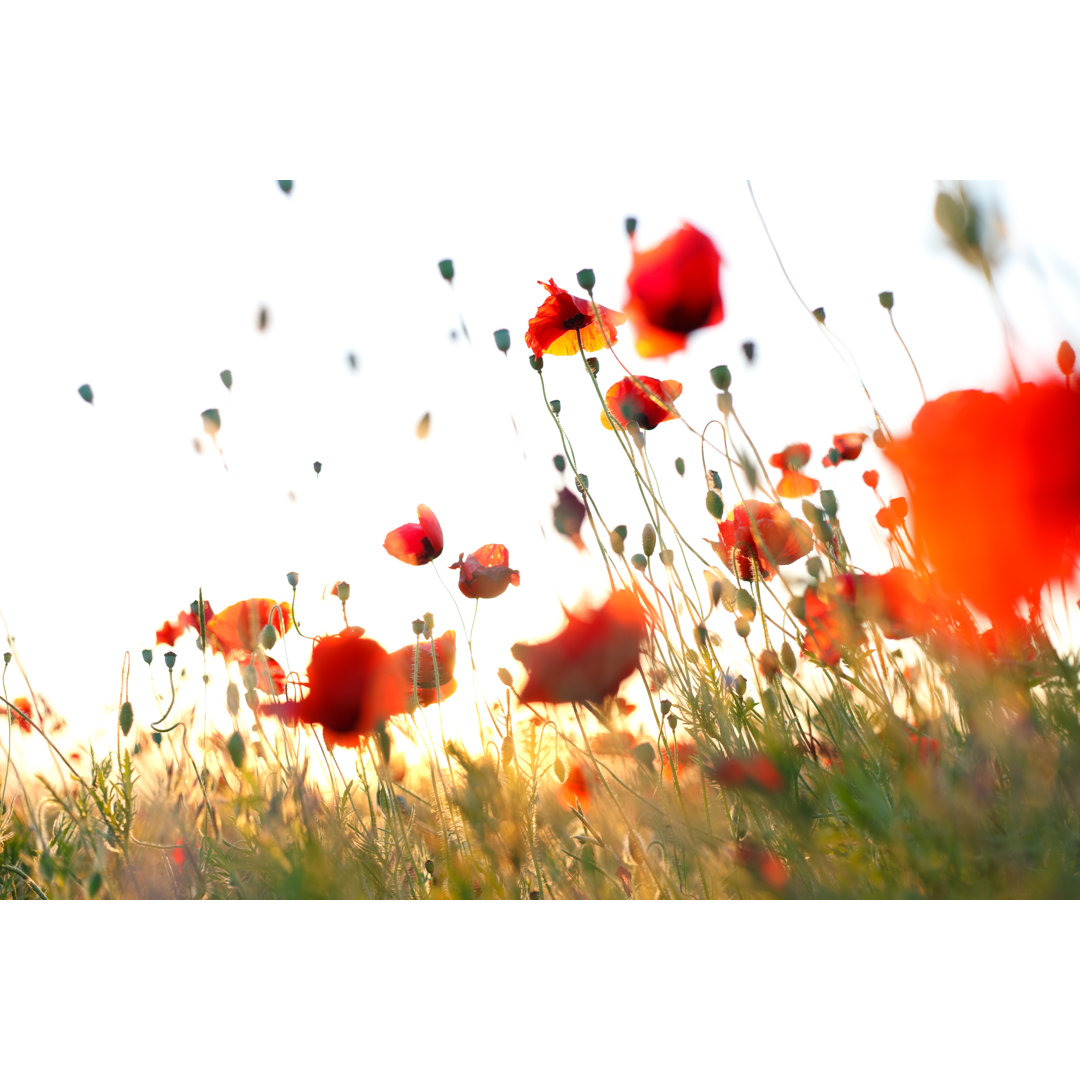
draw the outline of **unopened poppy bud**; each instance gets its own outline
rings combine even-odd
[[[130,701],[125,701],[121,707],[119,717],[119,725],[124,736],[128,736],[133,724],[133,709]]]
[[[812,313],[816,320],[820,323],[824,324],[825,320],[825,311],[823,307],[815,308]]]
[[[176,659],[176,653],[173,651],[168,651],[164,654],[164,658],[167,669],[171,671],[174,667]]]
[[[505,685],[509,687],[513,686],[513,678],[509,671],[506,668],[500,667],[497,672],[499,680]]]
[[[638,223],[636,217],[631,216],[627,216],[624,222],[624,226],[627,234],[631,239],[635,234]]]
[[[743,588],[739,588],[736,593],[735,602],[741,614],[746,617],[752,619],[756,614],[756,603],[749,591]]]
[[[800,621],[805,622],[806,608],[805,596],[793,596],[789,602],[788,607],[794,617]]]
[[[280,189],[284,194],[289,195],[293,188],[293,180],[278,180],[277,182]]]
[[[640,571],[644,571],[647,567],[648,563],[644,555],[638,554],[634,554],[631,558],[631,562],[634,567],[635,568]]]
[[[727,391],[731,384],[731,376],[730,369],[725,365],[720,365],[710,369],[710,376],[714,385],[718,390]]]
[[[882,307],[887,310],[891,310],[893,306],[894,300],[892,292],[888,291],[884,291],[879,294],[878,298]]]
[[[755,343],[750,340],[742,342],[742,350],[748,362],[753,362],[755,355]]]
[[[240,768],[244,760],[246,753],[246,748],[243,737],[239,731],[234,731],[227,740],[226,747],[235,768]]]
[[[674,552],[670,549],[662,549],[659,556],[662,564],[666,567],[671,567],[674,563]]]
[[[426,612],[424,615],[424,636],[430,638],[432,634],[434,626],[434,615],[430,612]]]
[[[742,698],[745,693],[747,685],[747,681],[744,676],[738,675],[734,681],[734,688],[736,695]]]
[[[298,572],[287,572],[287,581],[290,586],[295,589],[298,584]]]
[[[655,549],[656,539],[656,533],[654,528],[651,523],[647,523],[643,528],[642,535],[642,549],[646,557],[651,557]]]
[[[617,555],[623,554],[624,550],[624,544],[623,537],[619,535],[618,531],[613,530],[610,534],[609,539],[613,552]]]
[[[707,475],[709,484],[712,489],[718,492],[722,490],[722,481],[719,473],[715,470],[709,470]]]
[[[255,690],[257,683],[257,673],[254,664],[247,664],[242,669],[242,680],[245,688],[249,693]]]
[[[142,658],[148,665],[152,663],[153,657],[153,653],[151,649],[142,649],[141,654]]]
[[[562,473],[565,469],[566,463],[564,456],[560,454],[556,454],[553,459],[553,463],[558,472]]]
[[[321,473],[322,467],[322,463],[319,461],[315,461],[313,464],[314,471],[317,476]]]
[[[349,583],[344,581],[338,581],[335,586],[337,598],[343,603],[347,601],[351,594],[351,589]]]
[[[494,330],[494,341],[498,349],[506,355],[510,347],[511,341],[510,332],[506,329]]]
[[[591,374],[595,376],[599,373],[600,366],[599,361],[595,356],[585,357],[585,365]]]
[[[883,430],[879,426],[872,434],[872,440],[875,446],[879,448],[883,448],[888,444],[888,439]]]
[[[780,654],[780,661],[785,671],[789,674],[794,674],[796,667],[796,658],[793,650],[789,642],[785,641],[782,646]]]
[[[676,729],[678,724],[678,716],[672,712],[667,719],[669,728],[673,733]]]
[[[532,354],[529,361],[531,367],[537,372],[541,372],[543,368],[543,358]]]
[[[239,714],[240,700],[239,688],[235,683],[230,681],[226,691],[226,702],[227,708],[231,716],[235,717]]]
[[[5,651],[3,655],[3,659],[5,666],[11,663],[12,655],[10,652]]]
[[[724,505],[721,496],[714,490],[707,491],[705,502],[706,508],[712,517],[718,520],[722,520],[724,515]]]
[[[595,286],[596,280],[594,270],[587,268],[577,271],[577,281],[580,287],[587,292],[591,292]]]
[[[212,437],[216,436],[221,427],[221,423],[219,410],[211,408],[203,411],[201,415],[205,432]]]
[[[278,638],[277,631],[273,625],[269,624],[262,629],[260,636],[260,644],[264,650],[271,650],[276,643]]]
[[[151,736],[152,740],[156,745],[160,746],[162,741],[162,735],[159,731],[154,731]]]
[[[617,525],[614,531],[616,533],[625,541],[627,537],[628,533],[627,527],[624,525]]]
[[[502,742],[501,751],[501,758],[504,767],[508,767],[514,759],[515,751],[513,736],[507,733]]]
[[[679,476],[685,476],[685,463],[682,457],[675,458],[675,468]]]
[[[425,625],[423,619],[416,619],[412,621],[412,630],[414,635],[418,636],[424,632]]]
[[[84,384],[78,388],[78,392],[81,398],[86,402],[92,404],[93,402],[93,393],[89,384]]]
[[[589,486],[589,480],[588,475],[584,473],[580,473],[575,480],[575,485],[580,493],[584,495]]]
[[[253,712],[257,713],[259,706],[259,701],[257,692],[253,689],[245,693],[245,701]]]
[[[751,625],[748,619],[740,615],[735,621],[735,629],[737,634],[744,639],[749,636],[751,629]]]
[[[729,392],[725,391],[717,394],[717,407],[725,416],[729,415],[733,406],[732,396]]]
[[[709,637],[708,629],[703,625],[698,624],[694,631],[696,640],[699,647],[703,650],[707,648]]]
[[[549,403],[551,410],[556,416],[560,414],[561,410],[561,401],[558,399],[552,399]]]
[[[225,369],[219,373],[222,382],[226,388],[231,390],[232,382],[232,375],[231,370]]]
[[[762,675],[767,679],[775,678],[781,669],[780,660],[776,652],[770,649],[766,649],[758,656],[758,668]]]
[[[820,496],[822,507],[830,516],[835,517],[837,513],[837,502],[835,494],[831,489],[821,489]]]
[[[447,282],[452,282],[454,277],[454,267],[452,259],[443,259],[438,264],[438,268],[441,275]]]
[[[1067,376],[1073,372],[1075,366],[1076,356],[1075,351],[1068,341],[1062,341],[1057,352],[1057,363],[1061,372]]]
[[[562,761],[559,757],[555,757],[553,764],[553,770],[557,779],[561,782],[565,781],[566,775],[565,767]]]
[[[816,556],[812,556],[806,560],[806,568],[808,573],[811,577],[818,578],[822,571],[822,562],[820,558]]]

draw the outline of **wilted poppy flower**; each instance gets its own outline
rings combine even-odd
[[[509,557],[507,548],[500,544],[487,544],[467,556],[459,555],[459,560],[449,565],[451,569],[459,568],[459,589],[466,597],[475,599],[480,598],[488,599],[500,596],[510,584],[518,586],[520,582],[519,571],[510,569],[508,563]]]
[[[457,684],[453,677],[456,658],[456,633],[449,629],[433,642],[408,645],[395,651],[391,656],[403,678],[407,689],[407,711],[413,712],[418,704],[426,706],[447,698],[455,691]],[[437,669],[432,663],[433,650]],[[416,692],[413,696],[414,680]]]
[[[586,772],[579,764],[573,764],[567,772],[566,779],[559,788],[558,795],[560,803],[568,809],[573,809],[576,803],[583,812],[587,812],[590,802],[590,786]]]
[[[682,383],[674,380],[660,380],[646,376],[627,377],[612,385],[606,392],[605,401],[607,408],[601,415],[601,423],[610,430],[612,426],[607,413],[623,428],[631,422],[636,422],[643,430],[652,430],[662,422],[679,416],[673,402],[683,391]]]
[[[864,433],[846,433],[833,436],[833,447],[822,460],[823,467],[837,466],[841,460],[855,460],[860,456],[862,447],[867,437]]]
[[[553,521],[556,531],[568,537],[579,550],[583,550],[585,545],[580,535],[580,529],[586,515],[586,508],[583,502],[568,489],[565,488],[559,492],[558,501],[553,510]]]
[[[411,565],[423,565],[435,559],[442,553],[444,540],[441,527],[434,513],[424,503],[417,506],[418,523],[406,523],[387,533],[383,545],[387,552],[399,560]]]
[[[854,594],[858,618],[876,623],[885,637],[895,639],[925,634],[935,622],[935,611],[929,600],[929,589],[910,569],[895,567],[883,575],[858,574],[854,576]]]
[[[770,456],[769,464],[782,470],[782,476],[777,486],[777,493],[784,498],[802,497],[814,493],[819,487],[819,481],[803,475],[801,469],[810,461],[811,449],[808,443],[790,444],[779,452]]]
[[[528,671],[528,679],[520,695],[522,702],[546,702],[554,704],[566,702],[599,701],[615,693],[621,684],[637,667],[641,644],[646,632],[646,621],[640,603],[629,590],[616,591],[599,609],[568,615],[568,625],[555,637],[545,642],[531,644],[516,643],[511,653]]]
[[[287,602],[279,603],[270,599],[254,598],[231,605],[211,618],[206,624],[206,639],[213,652],[225,654],[226,659],[243,658],[240,654],[252,653],[258,649],[261,632],[273,620],[272,624],[279,635],[284,635],[292,625],[290,606]]]
[[[709,542],[728,568],[733,568],[741,580],[754,580],[754,565],[762,580],[769,580],[780,566],[794,562],[806,555],[813,547],[813,537],[809,526],[802,520],[795,518],[779,505],[752,500],[747,500],[735,507],[725,520],[719,523],[719,543]]]
[[[948,394],[923,406],[913,421],[911,435],[886,447],[885,454],[903,470],[910,489],[915,535],[937,569],[944,588],[962,593],[995,620],[1012,612],[1017,600],[1040,590],[1046,582],[1069,576],[1080,542],[1080,394],[1058,383],[1026,384],[1007,397],[979,391],[962,391]]]
[[[708,777],[721,786],[737,788],[755,788],[772,794],[784,789],[785,783],[783,775],[771,759],[763,754],[754,754],[746,757],[725,757],[713,762],[708,771]]]
[[[665,356],[685,348],[687,336],[695,330],[721,322],[724,315],[719,283],[720,255],[711,239],[693,226],[686,224],[652,249],[635,252],[627,283],[629,294],[625,309],[637,332],[637,350],[643,357]]]
[[[616,343],[616,327],[625,321],[626,316],[619,312],[597,305],[600,316],[598,323],[591,300],[573,296],[556,285],[551,278],[548,283],[538,282],[550,293],[529,322],[524,341],[535,357],[546,354],[573,355],[579,351],[579,333],[581,347],[588,351],[597,351],[606,347],[605,334],[608,343]]]
[[[30,733],[34,729],[25,717],[34,717],[32,703],[26,697],[20,696],[12,700],[13,709],[8,710],[9,717],[19,729],[26,733]]]
[[[261,704],[260,711],[281,717],[289,721],[321,725],[331,741],[342,741],[336,737],[367,737],[373,733],[378,722],[405,711],[406,698],[411,688],[407,687],[400,663],[380,645],[355,628],[347,628],[337,634],[316,640],[307,670],[307,694],[299,701]]]

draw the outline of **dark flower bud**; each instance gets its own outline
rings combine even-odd
[[[590,294],[594,288],[596,281],[594,270],[587,268],[577,271],[577,281],[580,287]]]
[[[628,216],[625,219],[624,226],[627,234],[631,239],[635,234],[638,223],[636,217]]]
[[[531,367],[537,372],[541,372],[543,368],[543,358],[532,354],[529,361]]]
[[[556,454],[553,459],[553,463],[556,469],[561,473],[565,470],[566,464],[565,457],[561,454]]]
[[[878,298],[882,307],[887,310],[891,310],[893,306],[894,300],[892,292],[888,291],[884,291],[879,294]]]
[[[816,320],[820,323],[824,324],[825,320],[825,311],[823,307],[817,307],[812,313]]]
[[[454,267],[452,259],[443,259],[438,264],[438,268],[441,275],[447,282],[452,282],[454,277]]]
[[[505,329],[494,330],[494,341],[498,349],[505,354],[507,354],[511,344],[511,339],[509,331]]]
[[[720,365],[710,369],[710,376],[716,388],[722,391],[727,391],[731,383],[731,376],[730,369],[725,365]]]
[[[298,572],[287,572],[287,581],[290,586],[295,589],[298,584]]]
[[[142,658],[148,665],[152,663],[153,657],[153,653],[151,649],[142,649],[141,654]]]

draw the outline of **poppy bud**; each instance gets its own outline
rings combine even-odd
[[[739,588],[736,594],[735,601],[736,605],[743,616],[752,619],[756,614],[756,603],[752,595],[745,588]]]
[[[823,489],[820,493],[822,507],[830,516],[835,517],[837,513],[837,502],[835,494],[831,489]]]
[[[321,473],[322,467],[322,463],[319,461],[315,461],[313,464],[314,471],[317,476]]]
[[[141,652],[141,656],[145,663],[152,664],[153,654],[151,649],[143,649]]]
[[[336,594],[339,600],[343,603],[347,601],[351,594],[351,589],[349,583],[344,581],[338,581],[335,586]]]
[[[277,182],[281,191],[288,196],[291,192],[293,188],[293,181],[289,180],[278,180]]]
[[[566,464],[564,456],[560,454],[556,454],[553,459],[553,463],[556,469],[561,473],[565,470]]]
[[[671,731],[673,732],[676,730],[678,722],[678,718],[676,714],[672,713],[668,716],[668,724]]]
[[[825,320],[825,311],[823,307],[815,308],[812,313],[816,320],[820,323],[824,324]]]
[[[227,708],[231,716],[236,717],[239,712],[240,700],[239,689],[235,683],[230,681],[227,688],[226,695],[226,702]]]
[[[740,615],[735,621],[735,629],[737,634],[744,639],[749,636],[751,629],[750,621],[746,618]]]
[[[777,676],[780,670],[780,660],[774,650],[766,649],[758,656],[758,668],[762,675],[767,679],[771,679]]]
[[[557,416],[561,413],[561,401],[558,399],[552,399],[549,403],[552,412]]]
[[[531,356],[529,361],[532,368],[538,372],[541,372],[543,368],[543,362],[542,358],[535,355]]]
[[[508,767],[513,760],[515,753],[514,741],[512,734],[507,734],[503,740],[501,750],[501,757],[504,767]]]
[[[120,710],[119,719],[120,728],[124,736],[128,735],[133,724],[133,709],[129,701],[125,701],[122,705]]]
[[[276,643],[278,638],[277,632],[273,625],[269,624],[262,629],[260,636],[260,644],[264,650],[272,649]]]
[[[176,659],[176,653],[172,651],[168,651],[164,654],[164,658],[167,669],[171,671],[174,667]]]
[[[648,565],[645,556],[640,554],[634,554],[631,558],[631,562],[634,567],[635,568],[640,571],[644,571]]]
[[[725,365],[720,365],[710,369],[710,376],[717,389],[721,391],[727,391],[731,383],[731,376],[730,369]]]
[[[879,294],[878,298],[881,305],[885,310],[892,310],[894,300],[892,292],[888,291],[884,291]]]
[[[1064,375],[1068,376],[1074,370],[1076,355],[1074,350],[1068,341],[1062,341],[1058,349],[1057,356],[1057,364]]]
[[[227,389],[231,389],[232,381],[232,371],[227,369],[220,372],[220,379]]]
[[[6,667],[10,663],[13,655],[9,652],[4,652],[3,657],[4,663]]]
[[[452,259],[443,259],[438,264],[438,268],[441,275],[447,282],[452,282],[454,277],[454,267]]]
[[[219,410],[215,409],[207,409],[202,412],[201,415],[205,432],[210,436],[214,438],[220,429],[221,423]]]
[[[638,223],[636,217],[631,216],[627,216],[624,222],[624,226],[628,237],[632,238],[635,234]]]
[[[589,484],[588,474],[580,473],[575,480],[575,485],[580,493],[583,495],[588,490]]]
[[[257,684],[257,674],[254,664],[249,664],[242,667],[242,680],[245,688],[250,694],[254,691]]]
[[[796,669],[796,658],[793,650],[789,642],[785,641],[782,646],[780,656],[781,663],[784,669],[789,675],[794,673]]]
[[[93,393],[89,384],[84,384],[78,388],[78,392],[81,398],[86,402],[92,404],[93,402]]]
[[[600,366],[597,357],[585,357],[585,364],[590,373],[594,376],[598,374]]]
[[[679,457],[675,459],[675,468],[679,476],[685,476],[685,464],[683,458]]]
[[[245,701],[253,712],[257,712],[259,708],[259,703],[258,696],[255,690],[251,689],[245,695]]]
[[[651,557],[655,549],[656,539],[656,535],[655,530],[651,523],[647,523],[644,527],[642,533],[642,548],[646,558]]]
[[[718,520],[722,520],[724,515],[724,506],[723,501],[719,494],[714,490],[709,490],[706,495],[705,504],[708,511],[712,516]]]
[[[624,546],[623,537],[614,529],[610,534],[609,539],[613,552],[617,555],[623,554],[624,550]]]
[[[820,558],[816,556],[812,556],[806,560],[806,568],[809,575],[814,578],[818,578],[822,570],[822,563]]]
[[[513,677],[506,668],[500,667],[497,672],[498,677],[503,684],[509,687],[513,685]]]
[[[725,416],[729,415],[733,407],[732,396],[729,392],[725,391],[717,394],[717,407]]]
[[[412,621],[412,630],[414,635],[418,636],[424,632],[425,625],[423,619],[417,619]]]
[[[226,745],[229,755],[235,767],[240,768],[244,760],[246,752],[246,747],[242,736],[239,731],[234,731],[227,740]]]
[[[742,343],[742,350],[748,362],[753,362],[755,355],[755,342],[748,340]]]
[[[151,736],[153,741],[156,745],[160,746],[162,741],[162,735],[159,731],[154,731]]]
[[[290,586],[295,589],[298,584],[298,572],[287,572],[287,581]]]
[[[430,638],[433,631],[434,623],[434,615],[430,612],[426,612],[424,615],[424,635],[426,638]]]
[[[744,676],[738,675],[734,681],[734,691],[741,699],[745,693],[747,685],[747,682]]]
[[[595,286],[596,280],[594,270],[586,268],[578,271],[576,276],[579,286],[590,294]]]
[[[698,646],[704,651],[708,645],[709,637],[707,628],[703,625],[698,624],[694,631]]]
[[[674,552],[670,549],[662,549],[660,553],[660,560],[663,565],[670,568],[674,562]]]

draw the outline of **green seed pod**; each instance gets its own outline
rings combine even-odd
[[[176,659],[176,653],[173,651],[168,651],[164,654],[164,658],[167,669],[171,671],[174,667]]]
[[[743,341],[741,348],[748,362],[753,362],[755,355],[755,343],[751,340]]]
[[[724,516],[724,505],[721,496],[714,490],[709,490],[706,495],[705,503],[706,507],[711,516],[718,520],[722,520]]]
[[[558,472],[564,472],[566,465],[565,457],[561,454],[556,454],[553,459],[553,463]]]
[[[246,748],[243,737],[239,731],[234,731],[229,737],[227,741],[226,746],[234,767],[239,768],[242,766],[246,753]]]
[[[593,376],[599,374],[600,366],[598,358],[591,356],[585,358],[585,366]]]
[[[86,402],[92,404],[93,402],[93,392],[89,384],[84,384],[78,388],[78,392],[81,398]]]
[[[737,634],[744,639],[749,636],[751,629],[751,624],[747,618],[740,616],[735,621],[735,629]]]
[[[142,649],[141,654],[142,658],[148,665],[152,663],[153,657],[153,653],[151,649]]]
[[[634,568],[640,571],[644,571],[647,568],[648,562],[645,556],[640,554],[634,554],[631,558],[631,562]]]
[[[125,701],[121,707],[119,717],[119,725],[124,736],[128,736],[133,724],[133,709],[129,701]]]
[[[825,311],[823,307],[817,307],[812,313],[815,318],[819,323],[824,324],[825,320]]]
[[[319,461],[315,461],[313,464],[313,469],[317,477],[321,473],[322,469],[322,463]]]
[[[454,265],[452,259],[443,259],[438,264],[438,268],[441,275],[447,282],[452,282],[454,277]]]
[[[651,557],[655,549],[656,541],[656,533],[654,528],[651,523],[647,523],[643,528],[642,533],[642,549],[646,557]]]
[[[231,716],[235,718],[238,715],[240,707],[240,699],[239,688],[235,683],[230,681],[227,688],[226,695],[226,702],[227,708]]]
[[[679,476],[685,476],[685,463],[682,457],[675,458],[675,468]]]
[[[543,358],[532,354],[529,361],[530,365],[535,371],[540,372],[543,370]]]
[[[890,291],[883,291],[878,295],[879,302],[884,309],[891,310],[894,303],[893,293]]]
[[[612,550],[616,555],[622,555],[624,552],[624,542],[617,530],[613,530],[610,534],[609,539]]]
[[[596,280],[594,271],[587,268],[577,271],[577,281],[579,286],[587,292],[591,293],[595,286]]]
[[[725,365],[720,365],[710,369],[710,376],[714,385],[719,391],[727,391],[731,384],[731,373],[729,368]]]
[[[227,369],[220,372],[220,377],[222,382],[226,388],[231,390],[232,382],[233,380],[231,370]]]
[[[278,635],[277,631],[273,625],[269,624],[262,629],[260,636],[260,644],[264,650],[271,650],[278,640]]]
[[[659,555],[661,563],[666,567],[671,567],[674,563],[674,552],[670,549],[665,548],[661,550]]]
[[[280,189],[284,194],[289,195],[293,188],[293,180],[278,180],[277,182]]]
[[[412,631],[414,635],[419,636],[424,632],[424,621],[421,619],[412,620]]]
[[[789,642],[785,641],[782,646],[780,654],[780,662],[785,672],[790,675],[793,675],[796,669],[796,658],[793,650]]]
[[[349,599],[351,594],[351,589],[349,583],[344,581],[339,581],[336,585],[338,599],[343,603]]]
[[[294,589],[298,586],[298,572],[288,572],[286,576],[288,584]]]
[[[511,344],[511,339],[509,331],[505,329],[494,330],[494,341],[498,349],[505,355],[507,354]]]

